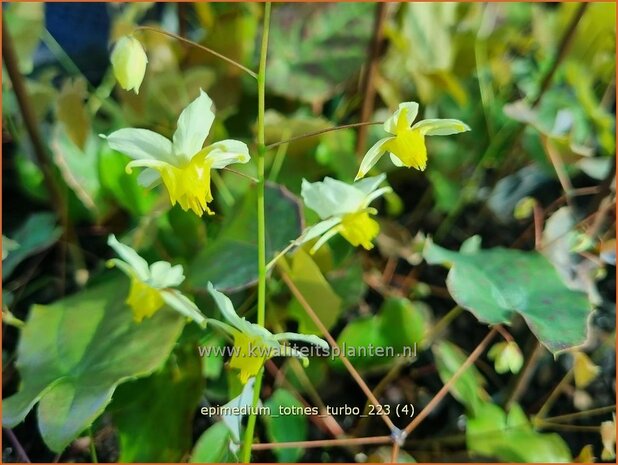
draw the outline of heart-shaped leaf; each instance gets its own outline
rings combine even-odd
[[[13,427],[22,421],[35,404],[39,402],[38,417],[39,429],[46,444],[55,452],[60,452],[102,413],[119,383],[149,374],[162,365],[169,355],[184,325],[184,319],[176,312],[164,308],[138,325],[133,321],[131,311],[124,303],[128,289],[128,281],[115,279],[49,305],[35,305],[22,332],[17,351],[17,364],[23,385],[16,394],[3,401],[3,425]]]
[[[266,431],[269,439],[273,442],[282,442],[303,441],[307,439],[308,431],[308,423],[307,416],[298,412],[302,410],[304,406],[297,398],[288,391],[284,389],[277,389],[264,405],[270,409],[271,415],[263,417],[266,427]],[[304,449],[300,448],[283,448],[274,450],[275,455],[280,463],[286,463],[297,462],[303,455]],[[291,409],[287,412],[285,409]]]
[[[366,3],[328,4],[305,4],[281,4],[273,9],[273,15],[268,66],[268,84],[275,93],[307,102],[324,101],[335,95],[341,85],[355,73],[366,61],[366,52],[371,33],[375,5]]]
[[[587,324],[591,306],[585,294],[567,288],[550,262],[538,252],[533,251],[527,252],[500,248],[472,251],[467,253],[450,251],[428,241],[424,251],[424,258],[428,263],[452,266],[447,278],[447,286],[454,300],[461,306],[472,312],[480,321],[490,324],[509,324],[514,313],[519,313],[526,321],[531,330],[542,344],[554,354],[585,343]]]
[[[184,350],[175,350],[163,369],[146,378],[121,385],[116,392],[111,408],[114,423],[118,430],[120,449],[119,463],[147,462],[179,462],[191,447],[192,421],[202,396],[203,382],[201,374],[201,362],[193,347],[185,347]]]
[[[246,287],[257,281],[258,276],[257,257],[257,209],[256,188],[250,188],[238,210],[230,221],[224,225],[217,238],[198,255],[190,267],[189,280],[192,285],[205,288],[209,280],[218,289],[228,292]],[[266,251],[267,261],[271,259],[291,242],[300,236],[302,229],[302,218],[298,200],[285,187],[269,183],[266,187],[265,197],[266,213]]]

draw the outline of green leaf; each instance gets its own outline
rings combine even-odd
[[[389,364],[396,356],[414,355],[416,351],[416,345],[421,342],[425,333],[426,325],[425,311],[422,304],[403,298],[390,298],[384,302],[377,315],[366,317],[350,322],[342,331],[337,342],[342,351],[358,369],[364,369]],[[340,359],[333,360],[335,366],[342,367]]]
[[[363,269],[360,260],[355,259],[346,262],[344,267],[339,269],[333,270],[327,273],[326,276],[332,288],[342,300],[342,306],[343,310],[355,307],[366,292],[367,286],[363,279]],[[321,248],[318,252],[329,250],[326,248]]]
[[[480,250],[474,253],[459,253],[444,249],[428,241],[423,254],[428,263],[448,265],[452,266],[447,279],[447,286],[454,300],[461,306],[472,312],[480,321],[490,324],[509,324],[514,313],[519,313],[526,321],[531,330],[542,344],[554,354],[582,344],[586,340],[587,320],[590,314],[590,305],[585,294],[571,290],[563,283],[557,272],[547,259],[537,252],[528,252],[499,248]]]
[[[25,259],[48,248],[58,240],[62,232],[60,227],[56,226],[56,220],[54,215],[50,213],[35,213],[29,217],[26,221],[15,233],[11,239],[16,244],[8,253],[6,257],[2,261],[2,276],[3,280],[10,276],[16,267]]]
[[[113,420],[118,430],[120,445],[120,456],[118,461],[122,463],[135,462],[179,462],[191,447],[192,422],[202,394],[201,361],[191,345],[188,350],[175,353],[163,369],[146,378],[120,386],[114,396],[112,407]]]
[[[115,279],[49,305],[36,305],[32,307],[29,318],[22,332],[17,351],[17,364],[22,382],[20,391],[3,402],[3,425],[13,427],[22,421],[35,404],[39,401],[38,422],[42,437],[51,450],[60,452],[101,414],[110,400],[118,384],[133,378],[146,376],[161,366],[171,351],[184,324],[184,319],[176,312],[163,308],[152,317],[139,324],[133,322],[131,310],[123,303],[128,291],[127,279]]]
[[[308,437],[308,427],[306,414],[280,414],[280,408],[292,408],[301,409],[305,407],[297,398],[288,391],[284,389],[278,389],[273,394],[265,403],[265,407],[269,408],[271,412],[270,416],[263,417],[266,427],[266,432],[270,441],[275,442],[305,441]],[[305,449],[297,448],[283,448],[274,450],[275,455],[280,463],[284,463],[297,462],[303,455]]]
[[[296,251],[291,260],[290,278],[315,312],[322,323],[329,329],[335,324],[342,310],[342,300],[334,291],[311,256],[301,248]],[[299,332],[305,334],[322,334],[311,318],[297,299],[292,297],[288,310],[289,315],[295,318],[299,323]]]
[[[193,286],[206,288],[207,282],[212,282],[215,287],[223,292],[229,292],[247,287],[256,282],[258,274],[257,263],[257,233],[256,188],[250,188],[234,216],[223,226],[216,239],[201,252],[189,266],[189,281]],[[299,237],[302,231],[302,219],[298,200],[283,187],[275,184],[267,184],[265,197],[266,211],[266,252],[267,262],[292,241]]]
[[[68,79],[64,82],[61,90],[56,99],[56,118],[62,125],[64,130],[70,139],[79,149],[84,150],[88,138],[91,133],[91,118],[85,103],[88,96],[87,83],[86,79],[80,76],[74,79]]]
[[[356,139],[354,130],[350,129],[346,129],[327,133],[321,136],[320,142],[316,150],[316,158],[319,163],[328,167],[333,171],[339,180],[350,183],[354,181],[355,173],[349,168],[356,165],[357,159],[354,146]]]
[[[72,189],[76,196],[87,209],[97,217],[101,217],[109,207],[101,200],[101,184],[98,169],[98,154],[101,143],[99,138],[90,133],[87,138],[83,149],[74,143],[69,136],[64,125],[56,125],[50,146],[53,153],[54,161],[58,167],[67,185]]]
[[[189,463],[236,463],[236,459],[229,449],[229,445],[231,438],[230,432],[226,425],[222,422],[217,422],[203,433],[198,440],[194,448]]]
[[[518,405],[514,405],[507,414],[499,407],[491,403],[482,403],[473,418],[468,418],[466,433],[467,447],[471,452],[506,462],[543,463],[571,462],[572,458],[569,448],[562,438],[556,433],[541,434],[532,429],[524,413]]]
[[[138,184],[137,179],[139,175],[138,170],[134,170],[130,175],[126,173],[125,168],[131,159],[125,155],[110,149],[106,143],[101,148],[98,159],[98,174],[103,192],[111,197],[120,205],[133,215],[138,216],[144,215],[150,211],[156,199],[157,195],[153,190],[146,189]]]
[[[487,401],[489,396],[484,389],[485,381],[481,374],[477,371],[476,367],[472,365],[460,375],[456,382],[451,385],[449,391],[453,397],[466,406],[467,410],[474,413],[484,401]],[[463,351],[450,342],[445,341],[435,344],[432,349],[440,379],[445,384],[452,378],[455,373],[463,364],[467,357]]]
[[[268,61],[268,85],[274,93],[308,102],[324,101],[335,95],[345,81],[355,74],[366,61],[367,48],[371,35],[375,5],[364,3],[334,4],[295,4],[281,5],[273,9]]]
[[[44,3],[17,3],[8,5],[5,9],[6,23],[8,30],[11,35],[19,65],[21,72],[25,75],[30,74],[33,69],[33,57],[45,29],[45,7]]]

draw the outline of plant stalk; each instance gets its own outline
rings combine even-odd
[[[257,186],[258,253],[258,291],[257,314],[257,324],[263,327],[265,323],[266,289],[266,240],[265,211],[265,152],[266,154],[264,121],[265,109],[265,92],[266,64],[270,23],[271,2],[265,3],[259,68],[257,77],[258,93],[257,142],[258,143],[257,170],[258,181]],[[256,421],[256,415],[252,413],[249,417],[244,437],[242,453],[242,463],[251,463],[251,451]],[[263,375],[263,367],[256,378],[253,390],[253,412],[258,404]]]

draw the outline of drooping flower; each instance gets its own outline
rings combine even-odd
[[[111,259],[107,262],[108,266],[116,266],[126,274],[131,280],[129,293],[126,302],[133,312],[134,321],[140,323],[143,319],[151,316],[166,304],[183,315],[195,321],[202,326],[206,326],[206,319],[195,305],[188,298],[175,288],[184,281],[183,267],[179,265],[172,266],[169,262],[157,261],[150,265],[132,248],[119,242],[113,234],[108,237],[108,245],[113,248],[120,258]]]
[[[124,36],[119,39],[115,45],[111,55],[111,61],[115,77],[123,89],[128,91],[133,90],[137,95],[144,77],[148,60],[142,44],[133,36]]]
[[[466,124],[456,119],[428,119],[419,121],[412,125],[418,113],[418,102],[405,102],[400,104],[398,109],[384,123],[384,130],[392,135],[376,142],[369,150],[363,159],[355,180],[362,179],[384,154],[389,151],[391,160],[396,166],[405,166],[423,171],[426,167],[427,159],[427,151],[425,143],[425,136],[441,136],[455,134],[471,130]]]
[[[488,353],[488,358],[494,361],[495,369],[497,373],[503,374],[509,371],[516,375],[521,370],[524,361],[523,356],[516,342],[512,341],[506,342],[495,343]]]
[[[107,137],[110,147],[135,159],[127,165],[126,169],[129,174],[134,167],[146,168],[137,180],[145,187],[152,187],[162,180],[169,194],[172,205],[179,203],[183,210],[191,210],[200,217],[204,212],[214,214],[207,204],[213,200],[210,183],[211,170],[224,168],[232,163],[247,163],[250,159],[247,144],[236,140],[223,140],[202,148],[214,120],[214,114],[212,110],[212,101],[206,93],[200,90],[200,95],[182,111],[178,121],[176,130],[171,141],[159,134],[146,129],[126,128],[114,132]]]
[[[368,250],[373,249],[373,239],[379,234],[379,224],[371,216],[377,213],[376,209],[369,207],[370,203],[383,194],[391,191],[390,187],[377,188],[385,180],[386,174],[369,178],[350,184],[327,177],[323,181],[311,183],[303,179],[301,192],[305,205],[316,212],[323,221],[307,229],[301,237],[303,243],[321,236],[312,248],[310,253],[314,253],[335,234],[340,234],[354,246],[361,246]]]
[[[234,340],[233,356],[230,361],[230,367],[239,370],[239,379],[244,384],[258,373],[265,361],[275,356],[292,356],[298,358],[307,363],[307,358],[300,352],[292,347],[281,344],[283,340],[304,342],[312,344],[324,349],[328,349],[328,345],[325,341],[314,335],[306,335],[290,332],[273,334],[262,326],[252,323],[241,317],[237,314],[230,299],[222,293],[216,290],[211,283],[208,283],[208,290],[226,321],[229,325],[210,318],[209,323],[222,329],[232,336]]]

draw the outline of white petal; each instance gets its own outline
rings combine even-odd
[[[136,271],[129,264],[122,260],[114,258],[107,260],[106,265],[108,268],[116,267],[125,273],[128,277],[132,278],[136,277]]]
[[[311,254],[313,254],[320,248],[329,240],[339,232],[339,228],[332,228],[324,234],[322,236],[313,246],[310,251]]]
[[[146,188],[153,188],[161,182],[161,178],[159,172],[152,168],[145,168],[139,175],[137,179],[138,184]]]
[[[303,366],[307,367],[309,362],[307,357],[303,353],[292,347],[283,345],[280,345],[278,349],[278,356],[283,357],[292,357],[302,360]]]
[[[332,216],[339,216],[347,213],[356,211],[359,205],[363,203],[364,194],[352,185],[332,178],[327,177],[321,182],[310,183],[304,179],[302,183],[301,192],[305,205],[318,213],[321,219],[325,219]]]
[[[232,408],[237,408],[239,412],[244,408],[252,407],[253,403],[253,386],[255,382],[255,378],[250,378],[243,388],[241,394],[233,399],[223,406],[223,411],[232,411]],[[229,430],[232,438],[236,443],[240,442],[242,415],[222,415],[222,420]]]
[[[127,164],[125,168],[128,174],[132,172],[133,168],[138,167],[155,169],[153,168],[164,168],[168,166],[175,166],[167,162],[158,160],[148,160],[144,159],[142,160],[134,160]]]
[[[176,156],[183,157],[188,160],[201,150],[204,143],[208,135],[214,119],[214,114],[212,110],[212,101],[208,95],[200,89],[200,95],[183,110],[178,120],[177,128],[173,136],[173,149]]]
[[[123,261],[127,263],[135,272],[139,279],[146,281],[149,279],[150,275],[148,263],[140,256],[139,256],[135,250],[128,246],[119,242],[113,234],[108,237],[108,245],[113,248]]]
[[[385,151],[384,146],[390,140],[394,139],[394,137],[388,137],[380,140],[373,145],[366,154],[361,162],[359,170],[355,178],[357,180],[363,178],[369,171],[379,160]]]
[[[309,241],[315,238],[320,236],[341,222],[341,218],[337,217],[332,217],[306,229],[304,233],[301,237],[301,244]]]
[[[251,324],[244,319],[238,316],[230,299],[222,293],[215,289],[210,281],[207,286],[209,292],[215,301],[216,304],[223,316],[227,321],[239,330],[243,332],[252,332]]]
[[[279,333],[273,336],[277,340],[300,341],[316,345],[326,350],[330,349],[328,343],[319,337],[314,335],[309,335],[301,334],[290,332],[286,332],[282,333]]]
[[[154,263],[150,266],[151,284],[153,287],[162,288],[175,287],[181,284],[185,278],[182,265],[178,265],[172,266],[169,262],[163,261],[159,261]]]
[[[443,136],[455,134],[463,132],[470,131],[470,127],[461,121],[456,119],[428,119],[417,122],[412,128],[419,129],[423,135],[432,136]]]
[[[200,311],[196,305],[179,291],[174,289],[166,289],[161,292],[161,295],[166,303],[175,310],[194,321],[201,326],[205,327],[207,323],[207,319]]]
[[[395,154],[391,153],[389,153],[390,158],[392,163],[396,166],[399,167],[403,167],[404,165],[404,164]]]
[[[236,140],[228,139],[213,144],[208,147],[208,154],[206,160],[213,160],[212,169],[221,169],[231,164],[238,163],[247,163],[250,159],[248,146],[244,143]]]
[[[380,175],[363,179],[354,183],[353,186],[363,192],[364,195],[368,195],[376,189],[377,189],[380,184],[386,179],[386,174],[382,173]]]
[[[171,141],[159,134],[146,129],[134,128],[126,128],[115,131],[105,138],[111,148],[128,156],[136,160],[148,159],[172,162],[173,158]]]
[[[400,103],[398,108],[393,114],[393,115],[386,120],[383,127],[385,131],[391,134],[396,134],[397,123],[402,111],[405,111],[405,115],[407,122],[407,127],[410,127],[416,118],[418,113],[419,105],[415,102],[404,102]]]
[[[379,197],[387,193],[388,193],[392,192],[392,188],[388,186],[386,186],[372,192],[365,198],[365,202],[363,206],[366,207],[374,200]]]

